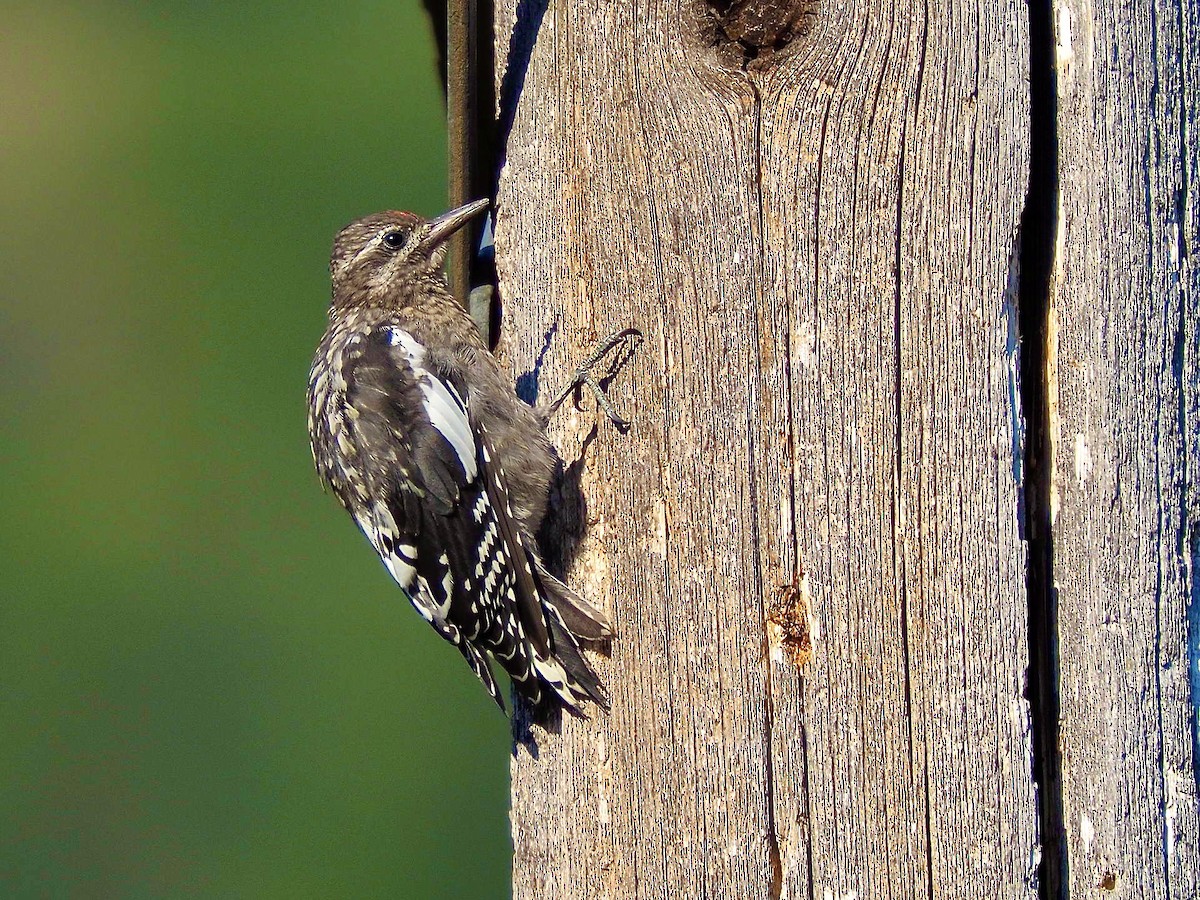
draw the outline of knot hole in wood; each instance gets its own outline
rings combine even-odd
[[[765,622],[769,657],[772,662],[781,663],[787,660],[798,668],[803,668],[810,660],[813,652],[811,618],[811,600],[806,576],[802,575],[790,584],[779,586],[768,608]]]
[[[708,12],[705,32],[706,43],[719,48],[734,51],[741,56],[744,66],[753,61],[764,61],[796,39],[811,33],[820,6],[818,0],[703,0]]]

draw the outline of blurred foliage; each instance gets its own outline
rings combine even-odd
[[[420,3],[360,0],[346,4],[130,2],[5,4],[0,43],[0,498],[0,897],[496,897],[508,893],[507,726],[457,654],[412,613],[348,518],[318,487],[306,443],[304,393],[308,365],[325,320],[328,248],[336,228],[360,214],[397,205],[432,214],[444,206],[444,127],[433,43]]]

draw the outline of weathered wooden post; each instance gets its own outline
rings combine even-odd
[[[1051,493],[1061,661],[1063,804],[1070,897],[1200,897],[1200,841],[1197,802],[1200,677],[1200,358],[1200,269],[1197,265],[1200,216],[1195,180],[1200,168],[1196,122],[1200,84],[1200,7],[1185,0],[1145,0],[1117,6],[1068,0],[1056,4],[1054,47],[1058,76],[1060,212],[1050,295],[1048,369],[1052,406],[1048,420],[1055,461]]]
[[[1038,127],[1061,129],[1061,158],[1040,161],[1061,174],[1060,253],[1037,291],[1022,283],[1021,225],[1030,183],[1031,9],[1046,20],[1038,40],[1053,40],[1048,2],[955,0],[936,3],[641,0],[497,0],[497,50],[503,150],[496,237],[507,358],[552,391],[595,338],[618,326],[638,325],[648,340],[612,391],[636,425],[623,437],[589,411],[556,419],[555,437],[587,503],[569,580],[611,613],[620,635],[598,665],[613,695],[612,714],[566,722],[513,756],[514,898],[1036,897],[1043,822],[1059,824],[1050,882],[1084,898],[1105,887],[1102,857],[1131,896],[1196,896],[1195,720],[1188,717],[1187,604],[1195,611],[1196,303],[1190,256],[1197,229],[1189,179],[1197,164],[1189,98],[1196,96],[1194,11],[1169,3],[1124,46],[1125,20],[1097,23],[1077,0],[1060,4],[1076,30],[1056,37],[1075,67]],[[1030,634],[1054,619],[1026,584],[1032,557],[1058,587],[1061,658],[1036,676],[1062,703],[1062,765],[1034,753],[1041,703],[1029,704]],[[1048,389],[1037,421],[1025,423],[1019,300],[1041,297],[1049,344],[1038,346]],[[1037,554],[1026,550],[1027,504],[1060,504]],[[1034,492],[1026,468],[1027,432],[1055,452]],[[1039,804],[1034,773],[1049,764],[1065,790]],[[1032,91],[1055,91],[1052,74],[1034,76]]]

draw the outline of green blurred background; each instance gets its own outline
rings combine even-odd
[[[318,486],[306,445],[304,393],[308,366],[326,317],[328,245],[345,221],[380,208],[402,206],[428,214],[444,209],[444,126],[433,41],[417,0],[338,3],[4,3],[0,17],[0,607],[0,897],[494,897],[508,894],[507,724],[464,665],[411,611],[347,516]]]

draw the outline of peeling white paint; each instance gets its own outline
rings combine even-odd
[[[1167,864],[1172,866],[1177,854],[1177,819],[1179,811],[1179,802],[1182,793],[1186,804],[1192,799],[1188,797],[1189,790],[1186,786],[1190,780],[1187,775],[1173,770],[1168,770],[1165,774],[1166,798],[1165,810],[1164,847]]]
[[[1062,438],[1061,429],[1062,423],[1059,411],[1059,321],[1054,294],[1056,287],[1051,290],[1050,306],[1047,312],[1045,373],[1046,385],[1046,401],[1050,450],[1048,464],[1050,481],[1049,498],[1051,525],[1056,522],[1061,503],[1058,464]],[[1057,212],[1058,234],[1056,241],[1053,284],[1057,286],[1063,283],[1062,261],[1065,254],[1065,235],[1066,231],[1063,205],[1060,198]]]
[[[1080,818],[1080,837],[1086,853],[1090,853],[1095,837],[1095,832],[1093,823],[1085,812]]]
[[[769,658],[772,663],[778,665],[782,665],[785,660],[783,649],[783,630],[781,626],[774,622],[768,621],[766,625],[766,631],[768,640],[769,652]]]
[[[799,325],[797,332],[797,360],[803,368],[810,368],[815,361],[815,332],[811,323],[805,322]]]
[[[662,559],[666,558],[667,530],[667,511],[665,501],[662,497],[657,497],[653,504],[651,511],[651,528],[648,546],[648,550]]]
[[[1056,9],[1056,29],[1058,41],[1056,47],[1056,63],[1060,69],[1073,61],[1075,54],[1072,39],[1072,30],[1074,15],[1066,2],[1059,2]]]
[[[1075,436],[1074,447],[1074,464],[1075,476],[1081,489],[1090,477],[1093,470],[1093,461],[1085,434],[1079,433]]]

